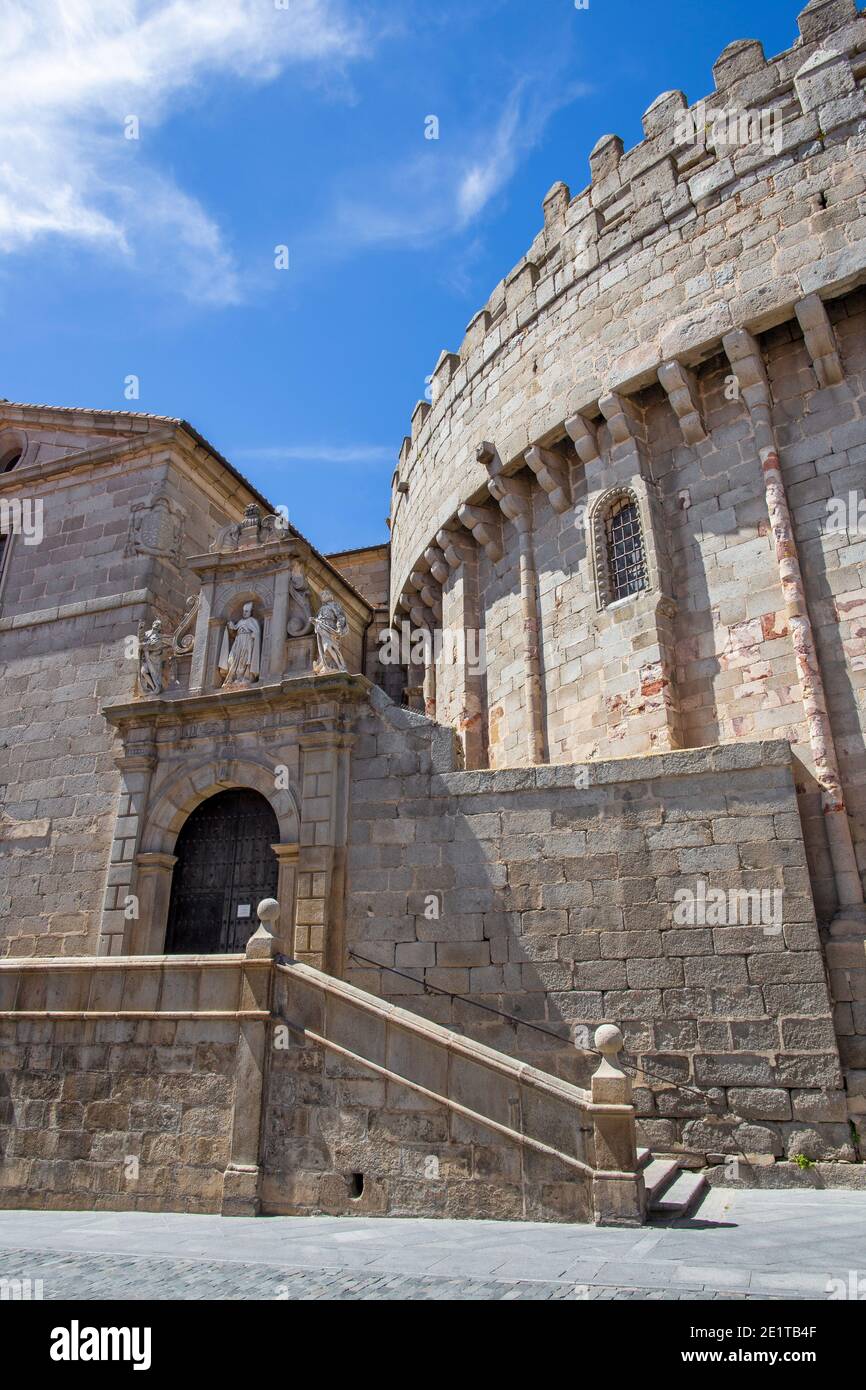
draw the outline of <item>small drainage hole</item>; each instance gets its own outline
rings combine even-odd
[[[352,1199],[357,1200],[362,1196],[364,1188],[364,1174],[359,1172],[353,1172],[349,1178],[349,1195]]]

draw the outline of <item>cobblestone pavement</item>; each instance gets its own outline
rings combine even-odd
[[[866,1194],[858,1192],[772,1192],[713,1190],[693,1219],[664,1225],[622,1229],[528,1223],[356,1218],[245,1218],[141,1212],[0,1211],[0,1281],[41,1280],[44,1299],[420,1300],[827,1299],[828,1281],[866,1275]]]
[[[52,1300],[387,1300],[582,1301],[620,1299],[658,1300],[761,1299],[762,1294],[723,1294],[709,1287],[677,1290],[618,1287],[546,1280],[506,1280],[356,1273],[349,1270],[318,1270],[193,1260],[72,1254],[39,1255],[31,1251],[6,1249],[0,1255],[0,1291],[4,1280],[30,1279],[29,1296]]]

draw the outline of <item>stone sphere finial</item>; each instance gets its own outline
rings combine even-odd
[[[624,1043],[623,1035],[618,1026],[611,1024],[603,1024],[596,1031],[594,1035],[595,1048],[606,1058],[614,1057],[622,1050]]]
[[[268,923],[275,922],[280,914],[280,905],[278,901],[272,898],[266,898],[259,902],[257,909],[257,913],[259,920],[263,923]]]

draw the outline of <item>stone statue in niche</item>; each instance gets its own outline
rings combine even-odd
[[[319,675],[347,671],[341,648],[342,641],[348,630],[348,621],[344,610],[329,588],[322,591],[320,606],[314,621],[319,657],[314,663],[314,674]]]
[[[288,620],[287,635],[293,638],[306,636],[313,631],[313,621],[310,592],[306,581],[303,564],[299,559],[293,559],[290,566],[289,589],[289,603],[290,615]]]
[[[144,695],[158,695],[174,680],[173,661],[173,643],[170,635],[163,632],[161,619],[155,618],[149,630],[145,631],[143,622],[139,627],[138,642],[139,670],[138,675],[139,692]]]
[[[261,660],[261,626],[253,614],[253,604],[247,601],[243,607],[241,618],[236,622],[230,620],[227,624],[223,636],[218,665],[223,687],[252,684],[259,679]]]

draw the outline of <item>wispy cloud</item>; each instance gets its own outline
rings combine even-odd
[[[276,446],[233,451],[233,458],[264,462],[319,462],[337,465],[378,464],[395,461],[395,450],[392,446],[359,444],[343,445],[317,443],[305,446]]]
[[[363,246],[394,246],[419,247],[470,227],[511,180],[523,159],[540,141],[553,114],[592,90],[586,83],[553,83],[548,72],[542,80],[529,74],[515,84],[495,118],[468,120],[461,127],[442,125],[439,140],[430,140],[418,153],[395,167],[366,171],[358,175],[359,191],[340,191],[327,229],[322,230],[332,246],[343,251]]]
[[[203,206],[174,182],[166,171],[149,164],[142,148],[124,138],[124,121],[132,114],[151,129],[215,77],[228,75],[246,81],[267,82],[294,64],[325,74],[366,52],[364,30],[343,0],[288,0],[284,9],[267,0],[6,0],[0,19],[0,49],[4,57],[3,102],[0,114],[0,254],[20,251],[40,238],[59,237],[106,249],[164,277],[197,302],[233,303],[239,296],[239,277],[219,227]]]

